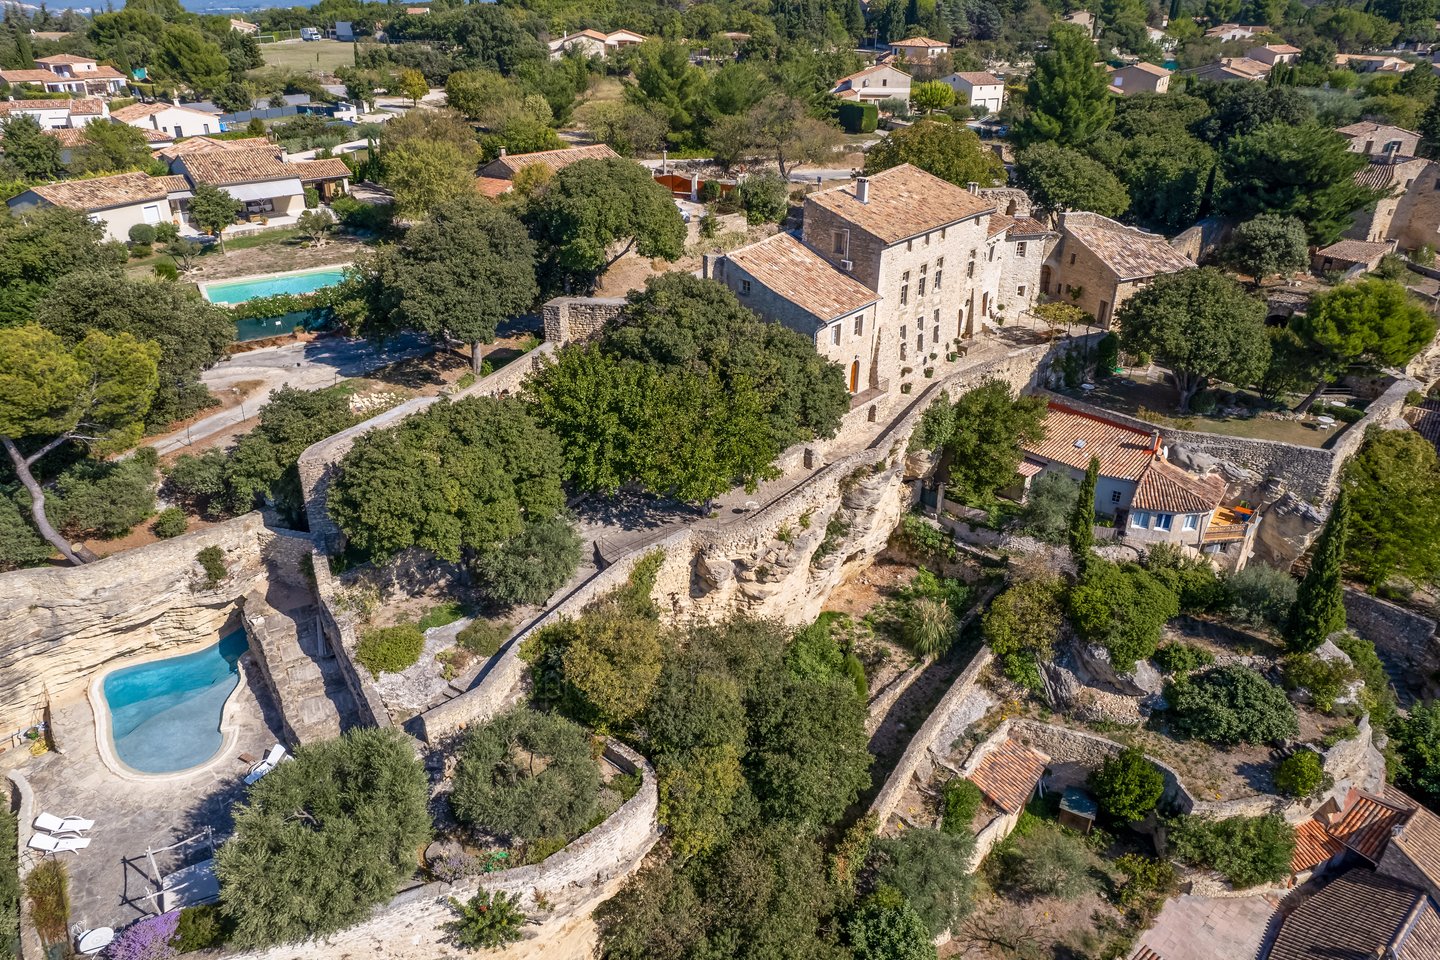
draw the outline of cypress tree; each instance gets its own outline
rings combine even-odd
[[[1349,526],[1350,508],[1347,494],[1343,490],[1335,503],[1315,548],[1310,567],[1299,588],[1286,631],[1287,646],[1294,652],[1314,651],[1330,634],[1345,629],[1346,623],[1341,572]]]
[[[1086,471],[1072,515],[1068,535],[1069,546],[1082,579],[1087,570],[1094,538],[1093,527],[1095,519],[1094,501],[1100,465],[1097,457],[1092,456]]]

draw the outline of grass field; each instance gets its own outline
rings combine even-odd
[[[285,41],[260,45],[266,66],[307,73],[331,74],[336,67],[354,64],[353,44],[332,40],[312,41]]]

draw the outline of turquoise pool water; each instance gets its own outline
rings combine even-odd
[[[253,299],[283,294],[298,294],[309,293],[339,283],[343,277],[345,266],[334,266],[280,276],[263,277],[237,281],[211,283],[205,287],[205,297],[212,302],[224,304],[239,304]]]
[[[112,739],[117,757],[130,768],[145,773],[169,773],[194,767],[211,758],[222,746],[220,723],[223,706],[240,679],[236,663],[249,645],[244,631],[236,631],[205,650],[114,671],[104,679],[103,692],[110,714]]]

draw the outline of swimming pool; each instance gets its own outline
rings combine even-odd
[[[117,758],[131,769],[144,773],[170,773],[196,766],[213,757],[224,741],[220,729],[223,707],[240,680],[237,662],[249,645],[243,630],[224,636],[219,642],[198,652],[116,670],[104,678],[103,694],[110,713],[111,737]]]
[[[284,294],[304,294],[337,284],[343,279],[345,265],[337,265],[310,270],[221,282],[203,284],[202,291],[208,301],[223,304],[239,304],[253,299]]]

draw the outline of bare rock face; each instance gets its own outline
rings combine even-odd
[[[218,525],[78,567],[24,569],[0,575],[0,728],[14,729],[31,723],[35,709],[47,701],[56,705],[80,696],[95,669],[108,661],[136,653],[211,639],[228,627],[238,626],[237,599],[265,582],[264,548],[271,538],[258,513],[252,513]],[[221,548],[226,570],[224,578],[212,588],[197,560],[198,551],[210,546]]]
[[[1087,683],[1077,672],[1073,660],[1068,656],[1042,664],[1041,669],[1048,688],[1053,695],[1056,706],[1081,719],[1114,723],[1129,726],[1137,726],[1145,721],[1148,711],[1142,709],[1141,698],[1118,693]]]
[[[1295,559],[1304,553],[1323,525],[1325,515],[1313,505],[1290,492],[1286,492],[1263,511],[1261,523],[1255,537],[1253,560],[1287,570]]]
[[[1127,671],[1118,670],[1113,664],[1109,653],[1102,645],[1076,643],[1074,650],[1074,658],[1079,676],[1089,684],[1126,696],[1137,697],[1158,696],[1163,689],[1164,681],[1158,671],[1146,660],[1138,661],[1133,668]]]

